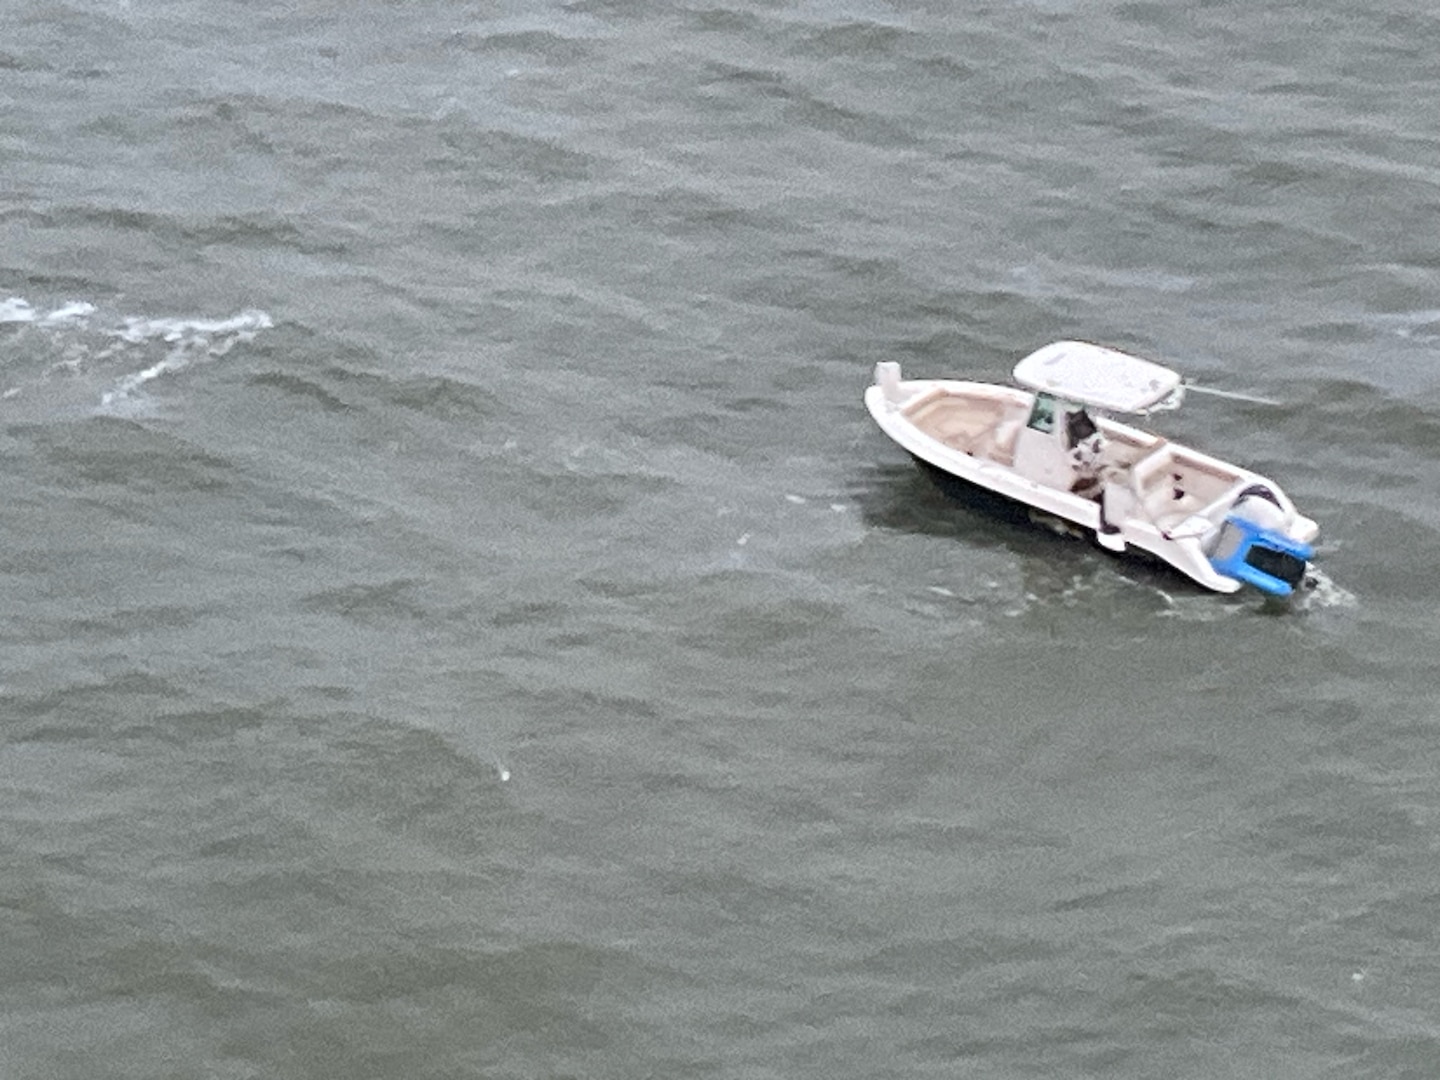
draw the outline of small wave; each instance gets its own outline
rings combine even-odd
[[[235,345],[253,340],[257,333],[274,325],[267,313],[249,309],[229,318],[217,320],[133,317],[126,319],[122,327],[111,334],[128,345],[139,345],[153,341],[162,341],[171,347],[161,360],[141,370],[121,378],[112,389],[102,395],[101,405],[105,410],[124,402],[147,383],[164,375],[182,370],[198,359],[224,357]]]
[[[1366,321],[1372,325],[1404,339],[1425,343],[1432,342],[1440,337],[1440,309],[1423,309],[1412,311],[1372,315]]]
[[[93,305],[83,302],[72,302],[48,312],[38,311],[24,298],[11,297],[0,302],[0,324],[34,324],[42,326],[63,326],[83,323],[95,310]]]
[[[32,396],[37,390],[46,401],[52,397],[57,375],[93,384],[96,379],[110,385],[100,392],[99,410],[112,412],[125,408],[147,384],[160,377],[183,370],[199,360],[218,359],[275,324],[266,312],[250,309],[222,318],[127,316],[107,318],[89,301],[69,301],[53,307],[38,307],[25,298],[13,296],[0,301],[0,328],[11,327],[4,365],[22,378],[0,391],[0,401]],[[133,364],[138,357],[144,366],[116,377],[112,369],[128,361]],[[27,379],[22,376],[27,367],[36,374]],[[157,360],[153,354],[163,346],[164,352]],[[38,390],[48,384],[52,391]]]

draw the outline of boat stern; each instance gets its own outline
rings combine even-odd
[[[1208,561],[1217,573],[1255,587],[1271,596],[1290,597],[1305,579],[1314,550],[1311,543],[1279,529],[1267,526],[1240,513],[1231,513],[1224,520]]]

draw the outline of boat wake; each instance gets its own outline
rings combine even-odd
[[[1303,610],[1333,608],[1350,608],[1358,606],[1358,598],[1351,592],[1338,585],[1322,570],[1312,566],[1308,568],[1307,587],[1299,591],[1292,603],[1298,609]]]
[[[0,363],[6,382],[0,393],[0,401],[41,396],[50,404],[67,403],[77,392],[90,399],[92,411],[104,414],[128,414],[147,409],[146,389],[154,380],[221,357],[275,324],[266,312],[250,309],[224,318],[128,316],[109,317],[88,302],[72,301],[46,311],[17,296],[0,301]]]

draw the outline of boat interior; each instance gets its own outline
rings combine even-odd
[[[1252,481],[1251,477],[1216,460],[1162,440],[1163,444],[1135,463],[1130,470],[1130,484],[1150,521],[1163,530],[1172,529],[1193,515],[1203,515],[1215,522],[1220,515],[1217,511],[1227,510]]]
[[[1249,475],[1206,456],[1152,434],[1100,417],[1096,424],[1104,439],[1100,462],[1111,483],[1124,483],[1132,490],[1149,520],[1162,529],[1172,528],[1196,513],[1211,516],[1222,502],[1227,507],[1251,479]],[[1027,420],[1033,400],[1032,394],[1006,387],[980,385],[960,393],[945,387],[934,387],[904,407],[904,415],[922,431],[953,449],[1007,466],[1013,465],[1015,438]]]
[[[922,431],[948,446],[967,454],[986,458],[1008,466],[1012,464],[1015,438],[1029,413],[1032,397],[1024,392],[998,386],[983,387],[961,394],[936,387],[907,405],[904,411],[906,417]]]

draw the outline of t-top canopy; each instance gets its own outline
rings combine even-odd
[[[1013,376],[1023,386],[1109,411],[1135,413],[1142,412],[1164,401],[1180,387],[1181,377],[1178,373],[1155,363],[1112,349],[1080,341],[1059,341],[1043,347],[1022,359],[1014,369]]]

